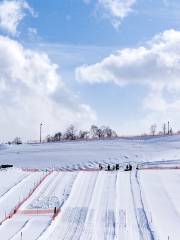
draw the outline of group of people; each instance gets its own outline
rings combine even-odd
[[[119,170],[120,168],[120,164],[116,164],[111,166],[112,165],[108,164],[106,169],[106,167],[104,167],[105,170],[110,171]],[[125,171],[131,171],[132,169],[132,165],[131,164],[127,164],[124,170]],[[99,166],[99,170],[103,170],[103,167],[100,163]]]
[[[109,163],[107,166],[107,168],[105,167],[104,169],[110,171],[115,170],[119,170],[120,169],[120,165],[118,164],[112,165],[112,167]],[[99,165],[99,169],[102,170],[103,170],[103,166],[100,164]]]

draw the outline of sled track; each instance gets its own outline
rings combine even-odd
[[[141,238],[141,240],[156,240],[154,233],[151,229],[147,216],[145,210],[142,198],[141,190],[138,179],[137,175],[137,171],[132,171],[131,174],[130,178],[131,190],[133,198],[134,208],[138,225]]]

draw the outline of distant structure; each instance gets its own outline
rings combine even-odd
[[[43,125],[41,121],[40,126],[40,144],[42,141],[42,125]]]

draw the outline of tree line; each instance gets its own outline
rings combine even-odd
[[[162,130],[160,130],[158,131],[156,123],[152,124],[150,127],[150,135],[154,135],[152,136],[159,135],[173,135],[173,131],[171,126],[169,121],[168,123],[164,123],[162,126]],[[177,133],[179,133],[178,131]]]
[[[66,132],[58,132],[53,135],[49,135],[46,137],[46,141],[49,142],[61,141],[66,140],[79,140],[98,139],[106,139],[113,138],[117,137],[117,133],[109,127],[107,126],[103,126],[99,127],[95,125],[92,125],[89,130],[80,130],[78,131],[76,127],[74,125],[70,125],[65,131]]]

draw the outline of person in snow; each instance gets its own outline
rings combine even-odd
[[[116,164],[116,170],[119,170],[119,164]]]
[[[99,169],[102,170],[102,166],[103,165],[99,164]]]
[[[54,209],[54,214],[56,214],[57,210],[55,206]]]

